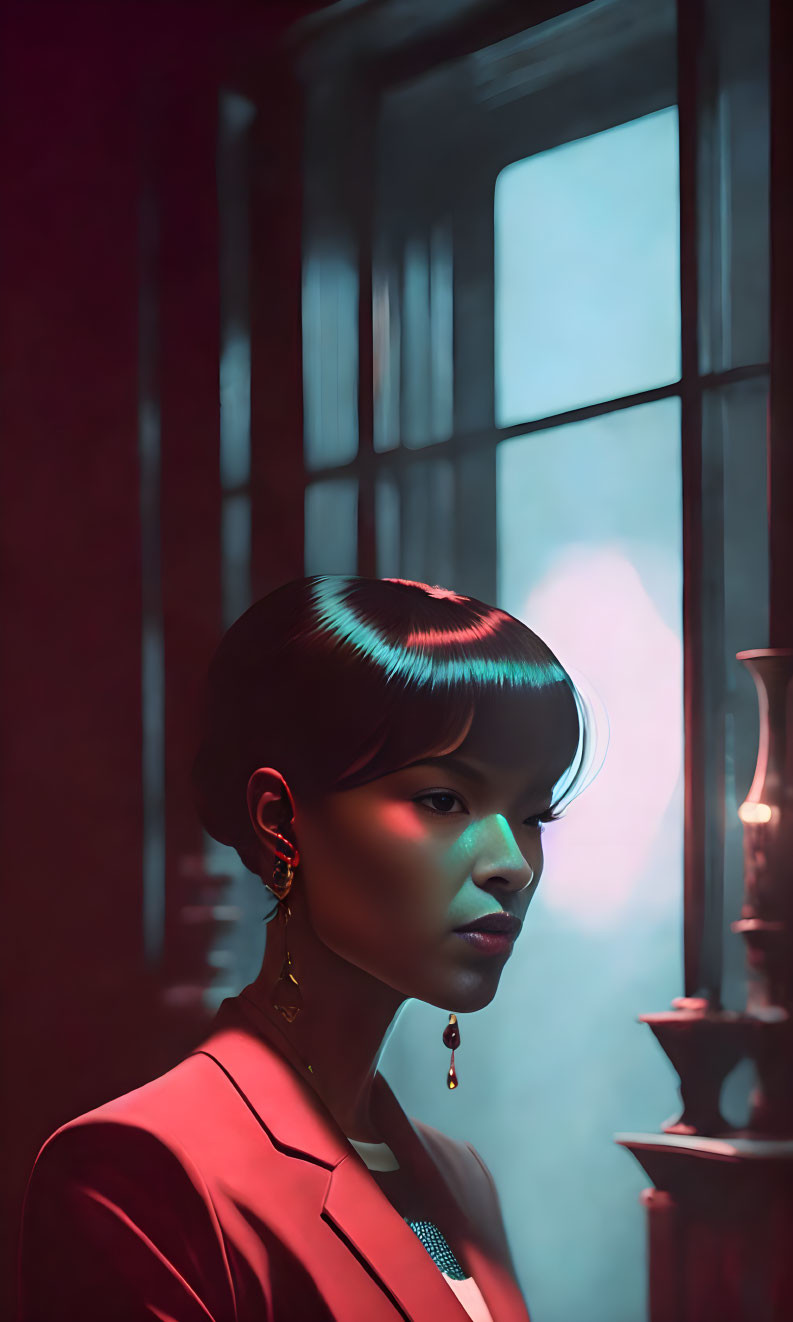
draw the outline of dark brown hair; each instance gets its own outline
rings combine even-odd
[[[201,741],[193,766],[193,789],[201,823],[212,837],[235,848],[246,866],[257,873],[258,847],[247,809],[246,786],[253,771],[263,765],[277,767],[297,796],[312,796],[353,787],[463,742],[478,700],[565,686],[578,713],[579,747],[556,806],[581,790],[590,739],[585,701],[547,644],[510,614],[444,588],[400,580],[339,576],[315,576],[288,582],[252,605],[225,633],[209,666]]]

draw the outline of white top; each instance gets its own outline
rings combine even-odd
[[[492,1315],[474,1278],[470,1276],[461,1280],[455,1279],[442,1270],[443,1277],[473,1322],[493,1322]],[[399,1169],[399,1164],[393,1152],[385,1142],[375,1143],[358,1141],[348,1138],[349,1143],[354,1147],[370,1170],[386,1171]]]

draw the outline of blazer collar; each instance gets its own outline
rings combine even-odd
[[[212,1056],[240,1090],[277,1146],[296,1158],[316,1162],[329,1168],[329,1181],[323,1206],[319,1211],[353,1247],[409,1322],[470,1322],[468,1315],[412,1229],[389,1203],[363,1161],[307,1079],[304,1066],[286,1038],[244,993],[221,1003],[209,1037],[196,1051]],[[447,1230],[464,1270],[475,1278],[495,1322],[529,1322],[524,1302],[513,1277],[479,1245],[476,1232],[452,1193],[420,1128],[405,1114],[385,1078],[378,1071],[373,1082],[373,1108],[384,1139],[427,1190],[436,1217]]]

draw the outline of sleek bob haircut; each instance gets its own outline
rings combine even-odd
[[[580,791],[587,770],[592,731],[586,701],[546,643],[510,614],[442,587],[403,580],[321,575],[290,581],[253,604],[225,633],[209,666],[201,738],[192,773],[195,801],[203,827],[213,838],[236,849],[247,868],[259,874],[259,847],[247,810],[247,782],[259,765],[277,767],[297,796],[309,798],[358,786],[423,758],[449,752],[464,740],[479,702],[524,699],[543,690],[566,691],[578,717],[578,751],[555,792],[555,811]],[[531,736],[531,709],[525,712],[527,739]]]

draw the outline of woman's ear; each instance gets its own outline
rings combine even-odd
[[[261,767],[252,773],[247,786],[247,801],[249,814],[257,835],[262,842],[271,842],[273,832],[287,834],[286,829],[293,819],[295,810],[293,797],[288,785],[281,773],[273,768]]]

